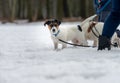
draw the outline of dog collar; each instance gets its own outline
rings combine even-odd
[[[55,34],[53,34],[55,37],[59,34],[60,30],[57,30],[59,31]]]

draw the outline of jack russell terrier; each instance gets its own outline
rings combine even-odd
[[[100,34],[101,36],[104,24],[103,22],[96,22],[92,20],[97,16],[96,14],[94,15],[89,17],[83,21],[80,25],[80,26],[84,32],[85,33],[85,37],[86,41],[89,40],[93,40],[94,41],[93,45],[96,46],[98,46],[98,38]],[[111,42],[117,41],[116,40],[117,37],[116,34],[114,34],[111,40]]]
[[[54,49],[58,49],[58,44],[62,44],[62,49],[67,47],[68,46],[64,43],[60,41],[59,40],[59,39],[65,41],[70,41],[74,44],[85,45],[87,45],[87,43],[84,36],[84,32],[80,29],[82,28],[76,26],[72,27],[60,27],[61,21],[54,19],[53,20],[49,20],[44,23],[44,26],[49,25],[47,26],[50,31],[51,37],[53,41],[54,47]]]
[[[118,29],[117,29],[114,34],[112,39],[111,40],[114,45],[114,46],[119,47],[120,47],[120,30]]]

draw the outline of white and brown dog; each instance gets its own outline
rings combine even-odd
[[[103,22],[96,22],[92,20],[97,16],[96,14],[94,15],[89,17],[83,21],[80,25],[80,26],[85,33],[85,36],[86,40],[93,40],[94,42],[93,44],[94,46],[98,46],[98,37],[95,37],[101,35],[102,33],[103,28],[104,24]],[[114,34],[111,40],[111,42],[114,42],[116,39],[116,34]]]
[[[93,16],[91,16],[84,20],[80,25],[83,31],[85,32],[85,38],[86,38],[86,42],[87,40],[93,40],[94,41],[94,44],[92,45],[97,46],[97,43],[98,43],[98,38],[95,36],[95,34],[98,36],[99,36],[99,34],[101,34],[102,33],[103,25],[104,23],[103,22],[93,22],[92,20],[98,15],[93,15]],[[95,30],[95,28],[99,31],[99,34],[98,34],[98,32]],[[94,33],[92,32],[93,29]],[[94,34],[94,33],[96,33]]]
[[[114,46],[119,47],[120,47],[120,30],[118,29],[117,29],[114,34],[111,40],[113,42],[111,42]]]
[[[67,47],[68,46],[64,43],[58,40],[60,39],[64,41],[70,41],[75,44],[83,45],[87,45],[87,43],[84,36],[84,32],[80,29],[80,26],[79,29],[76,25],[76,27],[60,27],[61,21],[55,19],[53,20],[49,20],[44,23],[44,27],[46,25],[48,25],[48,29],[50,30],[52,41],[53,39],[54,49],[58,49],[58,44],[62,44],[62,49]]]

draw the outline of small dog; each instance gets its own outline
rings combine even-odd
[[[85,36],[86,40],[93,40],[94,41],[93,45],[96,46],[98,46],[98,38],[100,34],[101,36],[102,32],[104,23],[102,22],[96,22],[92,20],[97,16],[96,14],[94,15],[89,17],[83,21],[80,25],[82,29],[85,33]],[[113,35],[112,40],[111,42],[115,41],[116,36],[115,38],[116,35]],[[96,36],[97,36],[97,37],[96,38]]]
[[[55,19],[53,20],[49,20],[44,23],[44,27],[46,25],[48,25],[48,29],[50,30],[52,40],[53,40],[54,45],[54,49],[58,49],[58,44],[62,44],[62,49],[67,47],[68,46],[64,43],[58,40],[60,39],[64,41],[70,41],[75,44],[83,45],[87,45],[87,43],[84,36],[84,33],[79,26],[79,29],[76,25],[76,27],[65,27],[67,28],[60,27],[61,21]]]
[[[111,40],[112,41],[111,44],[112,42],[115,47],[120,47],[120,30],[118,29],[117,29],[114,34]]]
[[[91,21],[97,16],[96,14],[94,15],[89,17],[83,21],[80,25],[82,29],[85,33],[86,42],[88,40],[93,40],[94,41],[93,45],[96,46],[97,46],[98,40],[98,38],[94,35],[92,31],[94,28],[94,27],[98,30],[101,35],[102,31],[103,27],[102,29],[104,23],[100,22],[95,22]],[[99,36],[98,31],[97,33],[95,29],[94,32],[97,36]]]

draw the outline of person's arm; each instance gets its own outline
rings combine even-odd
[[[97,13],[99,5],[98,0],[93,0],[93,3],[96,14]]]
[[[110,1],[108,0],[101,0],[99,4],[100,8],[101,7],[107,3],[107,1]]]

